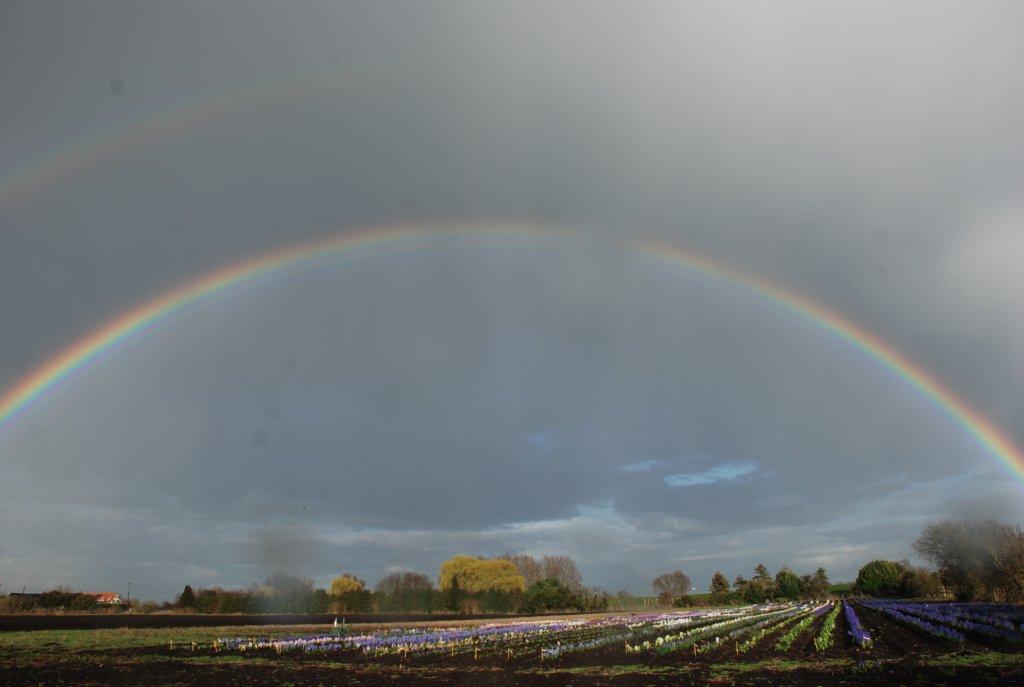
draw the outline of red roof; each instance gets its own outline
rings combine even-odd
[[[117,603],[121,602],[121,598],[117,592],[90,592],[89,595],[94,597],[98,603]]]

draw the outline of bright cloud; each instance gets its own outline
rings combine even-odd
[[[626,465],[623,466],[619,469],[624,472],[635,473],[649,471],[663,464],[662,460],[652,459]]]
[[[730,482],[756,471],[758,466],[752,462],[729,462],[720,464],[702,472],[694,473],[684,473],[669,475],[662,480],[671,487],[682,487],[711,484],[722,481]]]

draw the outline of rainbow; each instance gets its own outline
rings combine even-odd
[[[164,139],[180,137],[218,120],[229,121],[240,112],[262,111],[276,103],[288,103],[312,92],[323,92],[362,87],[368,83],[380,89],[379,82],[370,71],[355,71],[351,68],[341,69],[333,67],[312,75],[302,74],[280,75],[268,84],[260,84],[203,94],[177,105],[170,105],[135,115],[130,123],[119,122],[108,128],[98,130],[80,139],[75,139],[13,164],[0,178],[0,208],[28,200],[39,193],[79,174],[91,171],[102,161],[145,145],[152,145]]]
[[[391,228],[345,234],[340,237],[289,247],[222,268],[171,290],[120,315],[74,343],[33,370],[0,395],[0,430],[7,426],[30,405],[79,370],[178,311],[231,288],[300,266],[346,257],[356,259],[399,252],[417,252],[430,248],[459,246],[465,242],[480,241],[485,245],[536,245],[544,240],[569,239],[572,234],[523,225],[503,227]],[[640,243],[627,246],[630,251],[745,288],[826,330],[886,368],[934,404],[1020,478],[1024,481],[1024,454],[998,427],[969,405],[933,375],[880,338],[841,315],[758,276],[742,273],[710,258],[658,243]]]

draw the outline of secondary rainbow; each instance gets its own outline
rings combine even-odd
[[[347,234],[331,239],[283,249],[217,270],[163,294],[115,318],[45,362],[0,395],[0,430],[6,426],[21,412],[80,368],[179,310],[232,287],[320,259],[367,256],[424,250],[431,247],[458,245],[458,240],[515,241],[537,245],[547,240],[572,238],[568,233],[527,226],[429,229],[417,228],[393,228]],[[873,359],[921,393],[970,434],[988,452],[1007,466],[1019,479],[1024,480],[1024,453],[992,422],[971,407],[940,380],[879,337],[836,312],[758,276],[740,272],[718,261],[664,244],[638,243],[628,248],[646,256],[742,286],[816,324]]]

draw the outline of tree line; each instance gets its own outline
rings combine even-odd
[[[137,605],[144,613],[159,610],[185,610],[202,613],[289,613],[310,614],[372,612],[405,612],[514,613],[519,612],[620,610],[639,607],[641,600],[624,591],[612,596],[600,588],[585,587],[578,566],[569,556],[546,556],[539,559],[525,554],[511,554],[495,558],[456,555],[441,564],[436,583],[425,574],[406,570],[393,571],[380,580],[372,590],[354,574],[341,574],[325,589],[317,588],[310,579],[278,574],[242,590],[185,587],[174,603]],[[947,520],[929,524],[912,544],[915,551],[935,569],[912,565],[909,561],[873,560],[861,567],[851,591],[864,596],[949,599],[1024,603],[1024,532],[1019,525],[991,520]],[[785,565],[772,576],[765,564],[758,564],[749,579],[739,574],[731,582],[721,570],[715,572],[706,595],[691,595],[691,579],[679,569],[656,577],[651,584],[660,606],[715,605],[826,598],[831,587],[824,567],[800,576]],[[92,612],[97,607],[95,597],[61,588],[40,595],[38,608]]]
[[[692,588],[689,576],[679,570],[661,575],[653,580],[652,587],[661,605],[678,607],[700,605],[753,604],[784,600],[823,599],[829,595],[830,583],[826,570],[820,567],[813,573],[799,576],[785,565],[773,576],[764,564],[758,564],[753,570],[753,575],[750,579],[738,574],[731,583],[726,575],[719,570],[714,573],[708,589],[709,594],[696,597],[689,594]]]
[[[947,596],[963,601],[984,601],[1018,603],[1024,602],[1024,532],[1018,524],[997,521],[993,519],[951,519],[928,524],[912,545],[916,553],[934,566],[934,570],[914,566],[906,561],[875,560],[860,568],[854,589],[856,593],[885,597],[910,597],[933,598]]]
[[[316,588],[311,580],[285,575],[275,575],[244,590],[198,589],[186,585],[173,607],[201,613],[299,613],[306,614],[376,612],[420,612],[497,613],[605,610],[608,606],[608,596],[603,590],[584,587],[577,564],[569,556],[546,556],[539,559],[523,554],[510,554],[497,558],[458,555],[447,560],[440,566],[437,586],[428,576],[418,572],[405,570],[390,572],[371,590],[363,580],[352,574],[342,574],[333,579],[328,589]]]

